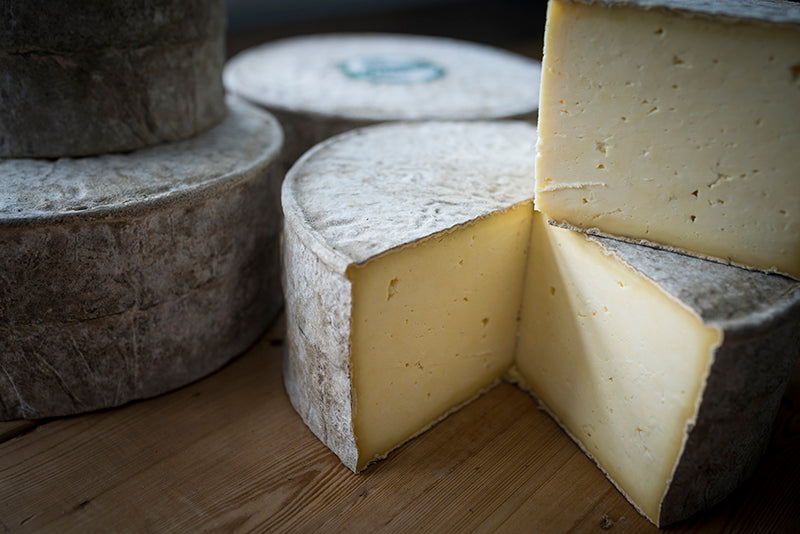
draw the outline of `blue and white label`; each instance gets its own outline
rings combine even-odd
[[[430,61],[418,58],[399,56],[383,56],[361,56],[349,58],[340,64],[341,71],[351,78],[375,83],[396,84],[410,84],[430,82],[440,78],[446,73],[444,68]]]

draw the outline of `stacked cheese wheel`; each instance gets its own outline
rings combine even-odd
[[[226,65],[223,78],[226,89],[268,110],[279,118],[286,132],[286,147],[283,158],[287,168],[303,153],[317,143],[338,133],[358,127],[386,121],[440,119],[469,120],[514,118],[533,121],[536,117],[541,68],[538,62],[508,52],[477,44],[437,37],[382,34],[333,34],[291,38],[270,43],[242,52]]]
[[[221,0],[203,0],[191,3],[178,0],[111,0],[89,5],[79,0],[60,2],[3,0],[0,4],[0,92],[0,157],[42,157],[81,156],[136,149],[164,142],[188,138],[219,122],[225,113],[220,73],[224,59],[224,6]]]
[[[715,6],[698,15],[686,12],[692,3],[675,1],[672,10],[650,9],[650,2],[551,4],[545,57],[540,140],[531,126],[520,123],[444,122],[374,126],[339,135],[308,152],[292,169],[283,185],[287,346],[284,369],[287,393],[306,424],[351,470],[360,471],[505,377],[528,389],[641,513],[660,526],[676,522],[720,501],[754,470],[769,439],[771,425],[800,349],[800,283],[770,270],[798,276],[791,259],[798,254],[796,222],[799,198],[789,147],[800,140],[796,124],[772,114],[773,100],[798,112],[799,94],[787,62],[800,46],[797,8],[773,18],[769,7],[719,17]],[[782,77],[766,98],[757,79],[729,88],[717,81],[741,77],[732,35],[763,40]],[[611,60],[640,52],[645,35],[660,41],[652,47],[679,68],[688,68],[706,54],[719,71],[710,76],[683,74],[678,83],[668,85],[663,65],[643,76],[644,63]],[[711,218],[719,203],[709,197],[713,190],[745,223],[677,230],[677,243],[660,237],[688,204],[679,192],[688,188],[692,224]],[[781,225],[771,219],[760,235],[766,244],[749,259],[705,249],[697,243],[718,243],[724,251],[745,237],[739,232],[773,209],[788,219]],[[779,156],[726,122],[744,100],[754,108],[746,112],[778,128]],[[547,218],[559,212],[582,213],[597,231],[658,245],[654,248],[548,225]],[[746,163],[765,175],[755,195],[737,157],[720,148],[746,150]],[[605,218],[616,218],[622,226],[645,228],[644,237],[601,226]],[[675,253],[666,247],[747,265],[749,270]],[[705,116],[706,92],[719,108]],[[673,113],[658,127],[651,114]],[[560,223],[579,229],[579,222],[559,215]],[[573,56],[586,63],[578,69],[570,66]],[[533,146],[541,147],[535,174]],[[598,177],[574,171],[590,166]],[[722,174],[707,184],[705,171]]]
[[[278,250],[280,213],[277,208],[281,175],[273,170],[284,138],[279,123],[266,113],[237,100],[225,101],[221,88],[224,13],[221,1],[146,0],[138,2],[75,3],[16,2],[3,22],[0,86],[4,108],[0,122],[0,155],[25,157],[1,159],[0,234],[0,419],[39,418],[105,408],[168,391],[210,373],[249,346],[279,312],[281,301]],[[105,152],[139,148],[126,154]]]

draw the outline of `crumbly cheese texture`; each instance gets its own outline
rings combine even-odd
[[[800,9],[781,4],[788,17],[781,23],[741,18],[749,12],[740,6],[735,18],[718,13],[698,14],[680,10],[694,7],[683,1],[673,11],[612,1],[609,5],[552,1],[549,6],[541,93],[536,185],[536,207],[563,226],[649,243],[762,270],[778,271],[800,279],[800,182],[795,178],[800,129],[800,15],[789,17]]]
[[[797,356],[800,333],[800,284],[783,277],[750,271],[610,239],[596,238],[553,226],[531,209],[530,191],[535,129],[520,123],[427,123],[384,125],[351,132],[325,142],[307,154],[290,172],[282,189],[285,218],[284,280],[287,314],[286,388],[293,404],[310,428],[354,471],[361,470],[490,387],[506,373],[531,392],[642,513],[659,525],[680,520],[719,501],[752,472],[768,439],[782,391]]]

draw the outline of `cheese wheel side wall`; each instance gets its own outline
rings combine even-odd
[[[178,195],[170,201],[151,205],[140,214],[82,215],[59,219],[57,224],[13,224],[0,227],[0,383],[0,420],[59,416],[106,408],[167,392],[209,374],[251,345],[275,317],[281,307],[278,212],[263,207],[274,202],[277,180],[273,151],[242,173],[200,191]]]
[[[343,464],[353,471],[357,470],[358,454],[353,426],[349,360],[350,338],[351,283],[341,271],[326,264],[317,252],[304,244],[311,238],[299,234],[290,216],[285,220],[282,245],[284,292],[286,296],[286,345],[283,362],[284,384],[292,405],[312,432],[339,457]]]
[[[135,9],[125,3],[117,1],[99,6],[77,6],[63,14],[61,5],[38,6],[39,2],[0,6],[7,15],[3,22],[7,31],[0,40],[0,91],[4,96],[0,104],[0,157],[44,157],[81,156],[138,149],[156,144],[189,138],[220,122],[226,111],[221,76],[225,55],[225,13],[222,1],[216,0],[189,3],[172,0],[148,0]]]

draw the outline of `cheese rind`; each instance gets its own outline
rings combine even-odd
[[[221,75],[225,54],[225,14],[223,2],[219,0],[185,2],[178,0],[108,1],[95,5],[78,2],[31,1],[0,3],[0,94],[0,157],[43,157],[82,156],[138,149],[160,143],[181,140],[195,135],[220,122],[226,111]]]
[[[0,172],[4,178],[0,200],[0,359],[0,419],[37,418],[70,414],[115,406],[168,391],[214,371],[251,344],[277,314],[281,305],[278,245],[280,214],[274,201],[281,181],[273,166],[283,138],[277,120],[244,103],[231,101],[229,114],[221,124],[194,139],[120,155],[50,161],[37,159],[0,160]]]
[[[478,44],[437,37],[385,34],[330,34],[288,38],[249,49],[233,57],[225,67],[223,78],[226,89],[270,111],[281,121],[286,132],[287,146],[283,159],[287,169],[307,150],[317,143],[344,131],[386,121],[421,120],[462,120],[517,119],[535,122],[540,78],[540,64],[536,61],[502,50]]]
[[[536,207],[563,226],[663,247],[752,268],[800,277],[800,183],[794,178],[795,147],[800,139],[800,94],[797,74],[800,63],[800,8],[785,5],[784,18],[753,8],[750,19],[691,14],[689,2],[674,2],[677,12],[652,8],[653,2],[572,3],[555,1],[550,4],[546,35],[537,163]],[[725,5],[709,8],[718,15]],[[739,5],[738,17],[749,12]]]

